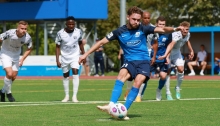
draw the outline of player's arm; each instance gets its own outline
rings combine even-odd
[[[99,48],[101,47],[99,46],[102,46],[110,41],[105,37],[103,39],[97,42],[91,47],[89,51],[85,52],[84,55],[82,55],[79,59],[79,63],[83,62],[89,54],[90,54],[95,51]]]
[[[169,54],[176,43],[175,41],[172,41],[167,47],[166,51],[164,55],[159,57],[158,59],[161,60],[167,57],[168,55]]]
[[[152,47],[154,51],[153,50],[154,53],[152,58],[151,59],[151,65],[153,65],[156,59],[156,56],[158,48],[158,40],[156,39],[153,40],[154,44],[153,42]]]
[[[19,66],[22,66],[24,61],[31,52],[32,51],[32,47],[31,47],[27,49],[24,53],[22,57],[19,61],[20,61],[19,64]]]
[[[61,65],[61,64],[59,60],[60,52],[60,45],[56,44],[56,51],[55,49],[56,59],[57,67],[59,67],[60,69]]]
[[[121,59],[122,51],[121,47],[119,50],[118,57],[118,59]]]
[[[82,41],[81,39],[78,43],[80,48],[81,54],[84,54],[85,53],[84,46],[82,43]]]
[[[180,26],[176,28],[172,27],[163,27],[165,28],[156,27],[154,30],[155,33],[172,33],[173,32],[182,30],[183,28],[184,27]]]
[[[189,41],[186,43],[188,48],[190,52],[189,57],[190,60],[192,60],[194,56],[194,52],[191,45],[190,41]]]

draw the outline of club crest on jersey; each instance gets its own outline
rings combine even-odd
[[[135,37],[139,37],[140,36],[140,32],[136,32],[135,35]]]
[[[24,44],[23,40],[22,42],[21,40],[21,44]]]
[[[165,42],[167,38],[162,38],[162,42]]]
[[[74,39],[77,39],[77,36],[73,36]]]

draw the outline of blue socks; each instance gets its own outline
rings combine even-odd
[[[127,109],[128,110],[133,102],[136,98],[138,94],[139,90],[138,88],[132,87],[127,97],[127,99],[125,103],[126,104],[124,104]]]
[[[164,86],[166,82],[166,78],[165,80],[161,80],[160,78],[158,88],[159,89],[161,90]]]
[[[115,85],[112,91],[112,95],[110,101],[114,103],[117,103],[118,100],[121,95],[123,86],[124,84],[122,81],[118,80],[116,80],[115,83]]]

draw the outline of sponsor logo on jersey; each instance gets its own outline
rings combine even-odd
[[[128,46],[134,46],[138,45],[141,41],[142,40],[136,40],[128,42],[125,44]]]

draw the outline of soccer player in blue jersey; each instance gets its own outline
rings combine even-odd
[[[110,106],[115,103],[117,103],[118,100],[122,92],[123,85],[126,80],[134,80],[134,84],[127,97],[125,104],[124,105],[128,110],[135,99],[138,93],[140,85],[148,80],[149,80],[150,74],[150,65],[154,63],[150,61],[151,57],[150,59],[147,49],[146,38],[147,35],[155,32],[156,33],[174,32],[176,30],[180,30],[183,28],[181,27],[176,28],[170,27],[166,27],[162,28],[149,26],[144,26],[140,24],[140,23],[142,16],[143,11],[139,8],[135,6],[130,8],[129,8],[127,12],[127,24],[122,26],[111,32],[108,35],[91,47],[91,49],[79,58],[79,63],[83,62],[86,58],[86,57],[97,49],[101,45],[103,45],[113,40],[118,40],[119,43],[121,48],[123,49],[125,58],[126,60],[120,70],[111,95],[110,103],[107,105],[101,106],[97,106],[97,108],[105,112],[109,112]],[[127,120],[130,118],[126,116],[123,120]]]
[[[160,76],[159,83],[158,87],[156,91],[156,100],[159,101],[162,99],[161,94],[161,89],[164,87],[166,80],[167,73],[168,71],[169,57],[166,58],[166,61],[165,59],[161,60],[158,59],[158,57],[164,55],[165,52],[167,47],[172,40],[172,34],[159,34],[159,37],[157,38],[158,44],[156,45],[154,45],[154,39],[152,42],[152,46],[158,46],[158,51],[156,53],[156,59],[155,63],[151,66],[151,70],[149,71],[153,72],[157,70],[159,67],[160,72],[159,74]],[[156,26],[162,28],[166,26],[166,19],[162,16],[161,16],[156,19]],[[139,94],[139,96],[143,95],[144,89],[140,88],[138,96]],[[167,94],[167,98],[169,97],[168,101],[169,100],[172,100],[172,97],[170,93]],[[151,57],[155,57],[152,55],[155,55],[154,50],[152,50]],[[147,83],[144,85],[147,86]]]

